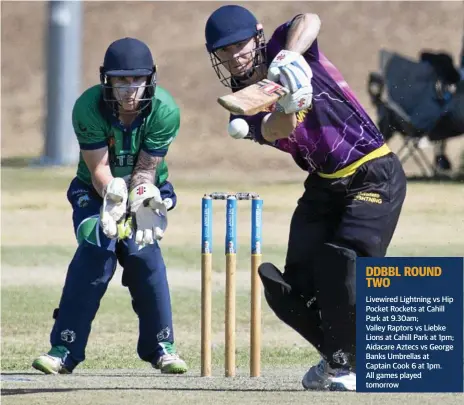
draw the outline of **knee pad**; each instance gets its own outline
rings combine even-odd
[[[258,274],[259,274],[263,284],[266,298],[271,307],[270,300],[277,302],[281,301],[285,297],[290,295],[298,299],[305,300],[307,309],[317,309],[317,303],[314,294],[301,294],[301,288],[296,288],[286,280],[285,276],[277,267],[270,263],[262,263],[258,269]]]
[[[258,269],[258,273],[260,277],[264,287],[265,291],[269,292],[270,294],[275,293],[276,295],[280,295],[291,292],[291,286],[287,283],[285,281],[282,274],[277,267],[270,263],[262,263]]]
[[[259,267],[258,271],[264,286],[264,291],[266,300],[269,306],[274,312],[279,319],[299,333],[318,350],[322,348],[323,339],[322,335],[320,314],[314,298],[308,302],[306,298],[293,292],[291,287],[284,279],[282,274],[275,266],[270,263],[264,263]]]
[[[317,303],[315,297],[306,297],[298,293],[293,291],[292,286],[286,282],[282,274],[277,267],[270,263],[264,263],[258,268],[258,273],[262,281],[264,288],[265,297],[269,305],[276,313],[282,310],[286,311],[290,308],[299,307],[301,310],[304,306],[305,311],[318,311]]]
[[[288,302],[287,302],[292,290],[290,285],[285,282],[282,274],[277,267],[270,263],[262,263],[257,270],[264,287],[264,294],[267,302],[270,307],[281,320],[283,315],[288,311]]]

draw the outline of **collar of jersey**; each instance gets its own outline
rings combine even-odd
[[[111,114],[110,116],[111,122],[112,125],[124,131],[132,132],[135,129],[141,126],[144,120],[144,118],[142,115],[138,115],[129,127],[127,127],[120,122],[115,115]]]

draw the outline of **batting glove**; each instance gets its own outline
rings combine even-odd
[[[153,244],[157,240],[161,240],[167,227],[167,203],[164,203],[161,197],[159,189],[154,184],[144,183],[134,188],[129,195],[129,202],[131,215],[134,220],[132,224],[135,231],[135,242],[139,245]]]
[[[124,179],[116,177],[106,186],[103,192],[103,202],[100,214],[100,223],[104,234],[109,238],[113,239],[118,237],[118,223],[124,220],[125,216],[128,197],[128,191]]]
[[[292,51],[282,50],[277,55],[270,64],[267,78],[272,81],[279,82],[291,92],[282,98],[277,102],[277,106],[287,114],[294,113],[309,108],[312,102],[312,88],[311,81],[313,74],[309,65],[301,54]]]

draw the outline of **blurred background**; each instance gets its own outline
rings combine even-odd
[[[182,108],[182,129],[167,158],[173,170],[240,170],[245,171],[265,168],[288,169],[289,176],[298,170],[288,156],[268,148],[253,146],[229,139],[226,132],[227,113],[216,104],[216,98],[228,91],[218,81],[212,69],[204,44],[204,25],[209,14],[223,2],[110,2],[82,1],[81,58],[78,77],[68,77],[69,86],[78,81],[81,91],[99,82],[99,68],[108,45],[117,38],[128,36],[140,38],[150,46],[159,69],[159,83],[172,93]],[[244,2],[262,21],[268,39],[275,27],[301,12],[315,12],[322,18],[322,28],[319,38],[320,48],[340,70],[367,110],[376,118],[376,111],[367,94],[367,80],[369,72],[379,70],[379,50],[385,48],[416,59],[423,49],[450,52],[457,66],[462,44],[463,20],[463,3],[450,1],[428,2],[342,2],[323,1],[319,2]],[[47,36],[48,2],[2,2],[2,158],[41,156],[44,144],[46,109]],[[461,137],[449,142],[450,158],[456,163],[463,148],[464,142]],[[417,168],[412,163],[406,167],[412,175]]]
[[[302,194],[305,175],[293,162],[289,155],[248,141],[237,141],[227,135],[228,114],[215,102],[217,97],[229,91],[217,80],[204,45],[204,25],[210,13],[225,2],[109,2],[87,1],[81,3],[82,19],[79,60],[75,76],[67,77],[67,86],[78,86],[78,93],[99,82],[99,69],[108,45],[119,37],[132,36],[145,41],[151,48],[158,66],[159,84],[171,92],[181,108],[181,131],[167,155],[172,180],[180,201],[170,215],[170,225],[162,244],[170,281],[180,350],[194,368],[199,364],[199,335],[191,332],[199,329],[200,205],[203,193],[214,191],[258,191],[264,199],[263,258],[283,267],[285,256],[289,222],[298,198]],[[47,111],[47,46],[49,2],[1,1],[1,53],[2,255],[2,369],[28,369],[32,358],[48,348],[47,338],[52,322],[51,314],[59,298],[67,267],[76,248],[66,190],[77,169],[73,166],[49,167],[35,164],[44,153],[47,114],[58,111]],[[341,72],[375,122],[379,120],[378,109],[368,93],[369,73],[379,72],[379,51],[386,49],[417,61],[423,50],[448,53],[457,68],[462,47],[464,5],[462,1],[412,2],[331,2],[288,2],[243,2],[263,23],[267,40],[278,25],[303,12],[318,13],[323,23],[318,40],[320,48]],[[462,234],[464,229],[463,183],[458,177],[464,146],[464,137],[459,136],[448,139],[446,153],[453,166],[448,177],[418,182],[411,178],[422,173],[412,158],[403,165],[411,179],[403,212],[388,254],[392,256],[463,256]],[[85,368],[141,367],[135,351],[137,325],[126,290],[113,280],[93,327]],[[269,365],[284,361],[293,364],[304,362],[307,346],[295,333],[281,326],[263,303],[264,318],[263,363]],[[239,256],[238,365],[246,367],[249,272],[249,207],[244,203],[240,206],[238,226]],[[215,207],[214,229],[215,311],[216,322],[213,337],[219,355],[223,334],[222,313],[224,206]],[[403,145],[405,137],[394,133],[388,142],[394,151]],[[427,144],[425,136],[422,152],[433,162],[434,147]],[[73,136],[70,131],[67,135],[71,149]]]

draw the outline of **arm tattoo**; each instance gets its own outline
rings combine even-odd
[[[163,158],[158,156],[152,156],[145,152],[141,151],[138,157],[137,162],[131,177],[130,190],[132,190],[136,187],[141,184],[146,183],[154,184],[156,175],[156,171],[158,166],[162,162]]]

